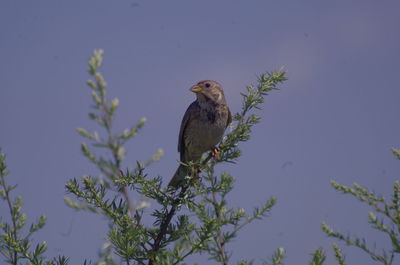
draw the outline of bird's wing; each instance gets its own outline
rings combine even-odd
[[[229,107],[227,107],[228,114],[228,118],[227,123],[225,128],[227,128],[232,121],[232,115],[229,109]]]
[[[185,131],[191,119],[193,119],[194,114],[199,111],[199,106],[196,100],[190,104],[185,113],[182,120],[179,134],[178,143],[178,152],[180,152],[180,155],[181,161],[184,156],[185,149]]]

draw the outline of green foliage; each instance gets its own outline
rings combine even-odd
[[[149,176],[145,170],[164,155],[160,149],[147,161],[137,161],[135,168],[125,170],[122,166],[126,152],[125,145],[127,141],[135,137],[146,122],[145,118],[140,119],[135,125],[119,132],[113,132],[113,123],[120,101],[116,98],[107,98],[107,84],[103,76],[99,71],[103,60],[103,50],[96,50],[89,61],[88,70],[93,79],[86,82],[91,91],[93,113],[89,112],[89,118],[97,123],[103,132],[91,132],[81,127],[76,131],[90,143],[81,143],[82,154],[97,167],[100,173],[99,177],[83,176],[80,180],[72,179],[65,185],[68,192],[74,195],[75,199],[64,197],[65,203],[73,209],[91,212],[107,218],[108,226],[107,240],[100,249],[96,265],[145,264],[175,265],[184,264],[188,257],[195,254],[202,254],[220,264],[232,264],[229,243],[238,237],[238,233],[242,228],[256,220],[266,217],[276,203],[276,198],[269,198],[261,205],[248,213],[242,208],[230,206],[226,196],[234,189],[235,178],[227,172],[215,174],[215,167],[222,163],[236,163],[241,154],[239,144],[250,139],[253,126],[260,122],[260,117],[253,112],[260,109],[268,93],[277,89],[277,85],[286,80],[284,70],[259,75],[257,86],[247,86],[243,98],[241,110],[234,115],[231,129],[225,136],[220,144],[219,160],[212,159],[211,153],[203,157],[200,162],[187,164],[193,172],[201,170],[199,179],[189,175],[178,190],[163,186],[163,178],[159,176]],[[0,218],[0,254],[4,262],[9,264],[58,265],[68,265],[68,258],[61,256],[49,260],[45,255],[47,248],[46,242],[34,244],[32,235],[46,225],[46,216],[41,216],[38,221],[26,226],[26,215],[22,213],[22,198],[10,196],[16,186],[9,186],[5,180],[8,173],[4,154],[0,152],[0,196],[7,206],[10,217],[9,221]],[[378,251],[368,245],[365,239],[336,232],[326,224],[322,223],[322,230],[329,236],[362,250],[374,260],[386,265],[393,265],[395,256],[400,252],[400,181],[394,182],[392,198],[388,200],[355,183],[351,188],[332,181],[331,186],[341,193],[351,195],[360,201],[369,205],[373,211],[367,216],[372,228],[386,234],[391,244],[391,249]],[[280,265],[286,254],[284,248],[278,248],[272,255],[269,261],[262,261],[263,265]],[[323,265],[327,257],[321,247],[311,254],[310,265]],[[345,265],[345,257],[335,242],[332,246],[336,260],[339,265]],[[254,264],[254,260],[242,260],[236,263],[242,265]],[[400,151],[393,148],[392,152],[396,158],[400,160]],[[94,153],[95,148],[102,148],[101,154]],[[139,200],[132,200],[130,196],[136,196]],[[84,265],[92,264],[92,262],[84,261]],[[153,204],[152,211],[147,207]]]
[[[396,156],[396,158],[400,160],[400,150],[393,148],[391,149],[392,153]]]
[[[157,152],[155,156],[147,162],[137,162],[136,167],[130,170],[122,170],[121,165],[126,151],[123,145],[138,133],[145,123],[145,119],[141,119],[139,123],[121,133],[113,133],[112,124],[119,103],[118,99],[108,100],[105,79],[98,69],[101,65],[103,52],[98,49],[89,61],[89,72],[95,79],[88,82],[92,95],[94,112],[90,113],[89,117],[105,130],[105,137],[97,132],[91,133],[82,128],[77,129],[78,133],[92,142],[92,146],[107,150],[113,159],[97,155],[84,142],[81,146],[82,154],[98,167],[102,175],[98,178],[86,176],[80,180],[72,179],[66,185],[66,189],[77,198],[77,202],[65,197],[65,202],[74,209],[90,211],[107,217],[109,222],[108,240],[118,258],[113,257],[109,247],[101,253],[98,264],[104,264],[105,260],[109,260],[111,264],[184,264],[184,260],[191,255],[198,253],[206,253],[211,259],[223,264],[230,263],[228,245],[237,236],[238,230],[257,219],[263,219],[277,202],[275,198],[267,199],[263,205],[255,208],[251,214],[246,214],[244,209],[229,206],[226,197],[233,188],[234,179],[227,171],[217,176],[214,172],[214,167],[220,163],[236,162],[240,155],[239,143],[249,139],[252,127],[261,119],[251,111],[260,108],[268,92],[277,89],[277,85],[286,79],[283,71],[263,74],[259,77],[257,86],[248,86],[246,93],[243,93],[243,106],[241,111],[235,114],[233,128],[224,138],[220,145],[220,160],[215,161],[210,154],[197,163],[187,165],[195,170],[201,169],[203,182],[189,176],[178,190],[164,187],[162,177],[150,177],[146,172],[146,167],[161,157],[162,151]],[[279,248],[272,258],[272,264],[280,264],[284,256],[284,249]],[[147,198],[132,204],[130,197],[134,194],[139,198]],[[148,211],[147,206],[153,204],[152,211]],[[241,264],[252,264],[243,260]]]
[[[333,243],[332,247],[334,251],[335,257],[335,258],[339,264],[340,265],[345,265],[345,260],[344,255],[343,255],[341,250],[337,244],[335,243]]]
[[[261,105],[264,101],[264,98],[270,91],[277,90],[277,85],[285,81],[286,79],[284,70],[281,70],[276,72],[261,74],[258,79],[258,84],[256,87],[252,86],[246,86],[247,93],[241,93],[243,98],[242,105],[242,110],[234,115],[233,117],[236,122],[236,126],[234,130],[228,134],[220,146],[223,151],[222,153],[220,162],[232,162],[241,155],[240,150],[238,147],[238,142],[250,140],[251,128],[260,121],[260,117],[254,113],[250,114],[248,113],[254,109],[261,109]],[[211,155],[207,158],[210,159]]]
[[[284,248],[278,248],[273,254],[270,263],[266,261],[263,262],[263,265],[277,265],[284,264],[282,263],[285,256],[286,255],[285,250]]]
[[[325,253],[324,253],[322,248],[318,248],[316,251],[311,254],[312,258],[311,262],[308,264],[313,265],[322,265],[324,262],[326,258],[326,257]]]
[[[11,221],[0,220],[0,228],[1,232],[0,237],[0,254],[5,262],[15,265],[20,264],[24,260],[33,265],[66,265],[68,262],[68,258],[61,256],[48,260],[44,255],[47,249],[47,245],[46,242],[39,243],[34,247],[32,247],[32,243],[31,236],[36,232],[44,227],[46,223],[46,217],[41,215],[37,222],[30,225],[27,233],[24,233],[26,225],[26,215],[22,213],[22,206],[23,202],[21,197],[16,197],[13,201],[11,193],[17,186],[9,186],[6,181],[6,176],[8,175],[7,166],[5,161],[6,157],[0,150],[0,196],[2,200],[6,202],[10,216]]]
[[[388,250],[383,249],[378,252],[375,247],[368,247],[366,239],[355,236],[346,235],[335,231],[325,223],[322,224],[322,230],[329,236],[337,239],[349,245],[357,247],[369,255],[374,260],[386,265],[393,265],[395,254],[400,254],[400,181],[396,181],[393,186],[393,193],[390,200],[386,200],[384,197],[376,195],[376,193],[364,188],[357,184],[353,184],[353,187],[342,185],[332,181],[331,184],[333,188],[342,193],[351,195],[360,201],[369,205],[373,210],[368,215],[368,220],[372,228],[386,234],[391,244],[392,248]],[[340,265],[344,265],[344,259],[338,246],[334,245],[335,256]],[[397,156],[396,152],[392,152]]]

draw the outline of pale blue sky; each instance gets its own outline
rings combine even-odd
[[[91,214],[74,212],[63,204],[64,184],[68,179],[98,172],[80,154],[79,144],[84,140],[74,131],[76,127],[95,128],[87,116],[91,100],[89,90],[85,85],[87,60],[95,48],[105,49],[105,65],[102,70],[108,82],[110,94],[120,98],[121,105],[117,118],[117,128],[129,127],[142,117],[147,117],[148,123],[139,136],[129,143],[125,167],[150,157],[159,147],[165,150],[165,158],[148,170],[152,174],[159,174],[168,180],[177,166],[177,136],[182,115],[195,96],[186,90],[199,80],[213,79],[221,83],[233,112],[240,110],[240,93],[247,84],[256,83],[256,74],[284,67],[289,78],[280,91],[273,92],[266,100],[264,109],[258,113],[264,118],[254,129],[253,138],[242,146],[243,156],[237,165],[225,165],[220,169],[230,171],[237,178],[236,187],[230,198],[232,205],[250,209],[273,195],[279,199],[269,218],[250,225],[228,249],[233,251],[232,260],[268,258],[277,247],[286,247],[288,256],[284,264],[307,264],[311,252],[321,246],[328,250],[329,258],[327,264],[333,264],[330,246],[333,241],[321,233],[320,222],[325,221],[344,232],[351,231],[387,246],[389,242],[367,227],[368,208],[349,197],[338,194],[328,184],[333,179],[344,184],[361,183],[388,197],[393,183],[398,177],[400,165],[389,152],[391,147],[400,147],[399,103],[400,41],[400,1],[356,1],[143,1],[39,1],[0,1],[0,146],[8,156],[11,183],[18,183],[17,193],[25,198],[24,210],[32,221],[41,213],[48,216],[48,224],[37,238],[48,242],[50,255],[63,254],[71,258],[71,264],[82,264],[85,258],[94,258],[106,231],[106,222]],[[348,264],[376,264],[360,252],[345,246]],[[191,262],[205,260],[196,256]]]

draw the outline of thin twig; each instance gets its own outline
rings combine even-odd
[[[121,172],[121,168],[120,167],[121,161],[118,155],[116,146],[119,144],[115,142],[115,138],[112,133],[111,129],[112,125],[111,120],[112,120],[110,115],[107,110],[106,99],[102,97],[101,101],[100,110],[102,111],[103,115],[103,122],[107,132],[107,140],[108,144],[112,151],[112,153],[114,160],[115,168],[113,174],[117,176],[117,172]],[[131,205],[131,201],[129,195],[128,187],[124,186],[121,190],[122,195],[123,195],[128,206],[128,216],[131,217],[133,216],[133,211]]]
[[[223,264],[226,265],[228,261],[225,249],[225,242],[224,237],[219,227],[217,234],[217,237],[215,238],[217,245],[218,248],[220,252],[221,258]],[[215,190],[212,193],[212,199],[211,199],[215,212],[217,221],[219,221],[220,223],[221,219],[220,211],[218,208],[218,203]],[[214,178],[214,183],[215,181],[215,176]]]
[[[5,198],[7,202],[8,207],[10,212],[12,223],[12,235],[15,241],[17,241],[17,227],[16,223],[17,223],[16,217],[14,212],[10,196],[10,190],[9,190],[4,178],[5,178],[5,175],[1,174],[1,185],[3,186],[5,194]],[[13,265],[17,265],[17,251],[13,250],[13,257],[12,263],[13,261]]]
[[[177,208],[185,194],[188,189],[188,186],[184,186],[181,190],[176,201],[173,203],[170,209],[164,217],[160,225],[160,229],[152,245],[152,250],[155,252],[159,251],[161,247],[161,243],[166,233],[168,227],[177,209]],[[154,257],[150,257],[149,259],[149,263],[147,264],[151,265],[155,264],[154,261]]]

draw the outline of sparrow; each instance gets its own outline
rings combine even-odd
[[[182,164],[178,167],[174,175],[168,185],[170,187],[179,188],[186,175],[191,175],[191,169],[184,165],[190,162],[198,162],[202,156],[203,153],[211,150],[214,158],[218,158],[217,153],[219,149],[216,146],[221,140],[227,127],[232,122],[232,116],[226,101],[222,87],[218,82],[210,80],[205,80],[198,83],[190,88],[190,91],[196,94],[196,100],[189,105],[183,117],[181,124],[178,141],[178,151],[180,154],[180,160]]]

